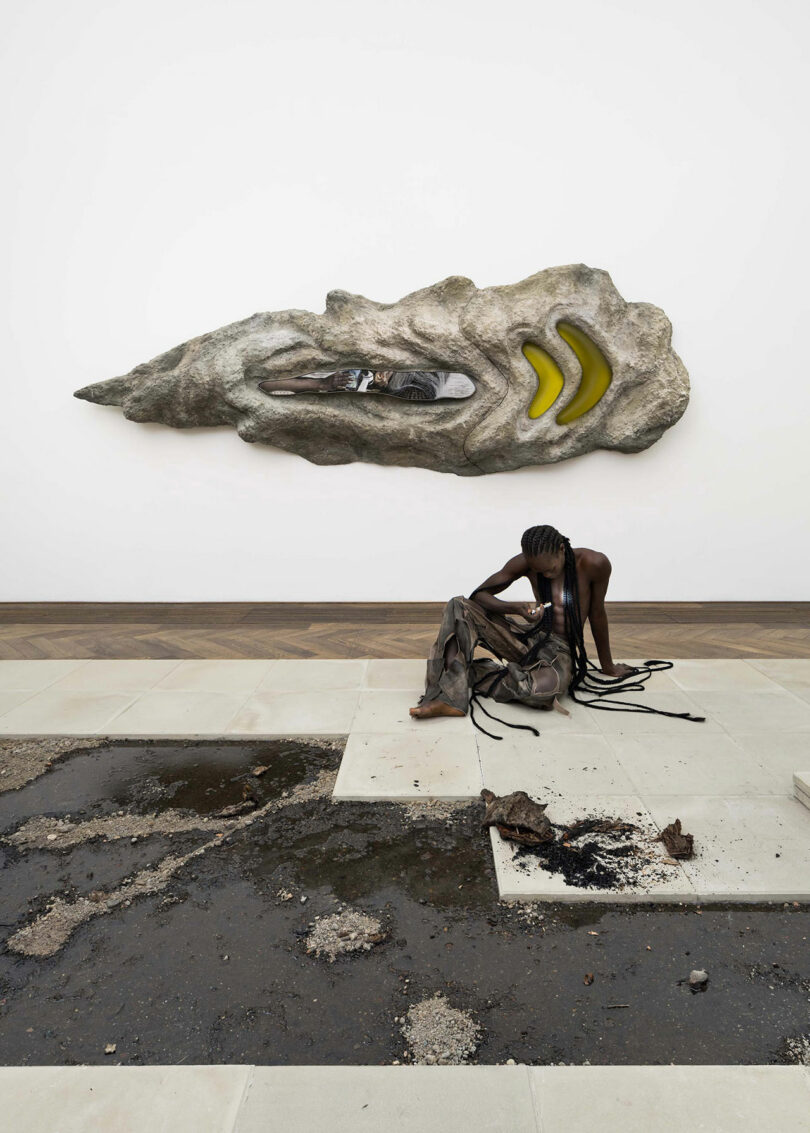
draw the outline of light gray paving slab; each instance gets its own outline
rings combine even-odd
[[[426,660],[401,659],[370,659],[368,663],[363,686],[372,689],[389,689],[414,690],[420,695],[424,691],[426,667]]]
[[[645,678],[643,682],[645,687],[645,697],[650,690],[655,691],[666,690],[677,691],[679,687],[672,678],[673,669],[654,671]],[[640,666],[646,664],[646,659],[635,658],[627,659],[622,658],[621,663],[634,666]],[[680,665],[681,661],[675,661],[674,666]]]
[[[670,713],[690,713],[695,716],[706,716],[705,722],[698,722],[674,716],[660,715],[656,713],[594,709],[590,710],[603,734],[608,735],[626,734],[631,735],[643,735],[717,733],[722,730],[719,722],[703,710],[696,698],[698,694],[667,690],[655,691],[650,689],[640,693],[619,694],[614,698],[618,702],[646,705]]]
[[[0,660],[0,690],[42,690],[74,669],[87,663],[86,661],[75,659],[45,659],[41,660]]]
[[[0,689],[0,717],[26,701],[36,694],[36,690],[29,689],[25,690],[6,690]]]
[[[789,732],[810,731],[810,705],[786,691],[774,692],[712,692],[696,691],[689,694],[711,720],[733,735],[750,733],[758,731],[773,732]],[[706,725],[689,725],[693,727],[706,727]]]
[[[418,720],[410,716],[409,709],[419,701],[411,691],[391,690],[368,690],[361,691],[356,714],[352,726],[355,731],[364,733],[379,732],[389,734],[401,732],[414,736],[429,731],[444,734],[472,734],[474,730],[469,714],[457,717],[442,717]]]
[[[810,764],[810,734],[803,732],[760,731],[752,733],[738,733],[733,736],[734,741],[745,753],[753,758],[774,777],[774,782],[781,788],[779,793],[790,794],[792,789],[793,774],[796,769]]]
[[[637,790],[604,735],[573,735],[557,732],[552,735],[542,735],[540,739],[525,733],[518,733],[497,742],[479,733],[476,737],[482,770],[483,786],[500,796],[521,789],[539,801],[551,803],[562,795],[631,795]]]
[[[0,734],[9,736],[22,735],[45,735],[86,736],[106,731],[112,720],[134,700],[138,694],[120,693],[86,692],[48,688],[33,695],[0,716]]]
[[[590,709],[566,696],[560,702],[570,715],[554,710],[541,710],[512,702],[500,703],[488,698],[483,701],[487,710],[501,720],[534,728],[541,736],[560,734],[597,735],[601,734],[596,718],[605,713]],[[488,733],[503,737],[512,735],[507,724],[492,720],[476,709],[475,716]]]
[[[188,1066],[101,1067],[97,1066],[0,1068],[0,1090],[3,1099],[0,1125],[11,1133],[155,1133],[232,1133],[249,1077],[249,1066],[208,1065]]]
[[[490,835],[500,899],[572,902],[591,901],[615,903],[650,901],[675,902],[696,900],[694,887],[681,865],[661,864],[647,882],[619,889],[581,888],[569,885],[560,873],[552,873],[542,868],[541,859],[528,855],[520,855],[514,843],[504,840],[495,828],[491,828]],[[567,824],[581,817],[599,816],[614,817],[637,824],[648,839],[649,851],[660,860],[667,855],[662,845],[651,841],[660,829],[639,796],[571,796],[549,806],[547,813],[552,823]]]
[[[190,691],[208,691],[247,695],[255,691],[260,683],[268,674],[272,666],[279,662],[271,660],[249,659],[225,660],[195,660],[182,660],[156,684],[157,688]]]
[[[426,727],[416,735],[351,732],[342,758],[333,797],[337,799],[376,801],[389,800],[399,801],[432,798],[451,800],[477,798],[482,788],[481,773],[475,739],[471,734],[442,732],[439,728]]]
[[[640,793],[701,795],[788,794],[782,776],[762,765],[753,754],[749,754],[731,737],[724,733],[701,734],[694,729],[687,734],[633,736],[622,734],[608,736],[607,741],[631,782],[630,790]]]
[[[666,796],[644,795],[644,801],[661,827],[676,817],[681,819],[683,830],[694,836],[695,858],[683,861],[683,869],[691,880],[701,900],[760,901],[810,900],[810,814],[795,798],[784,796],[715,797],[674,795]]]
[[[343,735],[350,731],[359,699],[359,690],[322,690],[313,689],[308,691],[256,692],[247,699],[232,720],[227,732],[228,736],[281,735]]]
[[[117,692],[136,692],[148,690],[175,670],[181,662],[175,659],[115,659],[111,660],[87,660],[56,680],[50,688],[62,690]]]
[[[270,693],[287,691],[312,692],[359,689],[363,682],[367,664],[365,659],[282,659],[274,661],[258,686],[257,693]]]
[[[327,1130],[331,1133],[379,1133],[390,1129],[391,1133],[472,1133],[536,1133],[537,1128],[527,1067],[439,1067],[417,1066],[389,1067],[320,1067],[255,1067],[233,1133],[269,1133],[284,1129],[292,1133]]]
[[[746,663],[759,671],[769,678],[781,684],[785,681],[797,681],[810,683],[810,658],[765,658],[761,659],[747,659]]]
[[[686,691],[743,691],[754,690],[775,692],[780,688],[768,675],[750,665],[746,660],[732,659],[684,659],[676,661],[671,672],[673,680],[677,686]]]
[[[244,695],[231,695],[214,692],[153,689],[139,695],[135,701],[109,722],[103,731],[111,736],[177,737],[182,736],[220,736],[225,734],[229,724],[244,701]]]
[[[679,1130],[687,1133],[738,1133],[742,1130],[756,1130],[760,1133],[806,1133],[810,1127],[810,1088],[806,1071],[802,1067],[770,1066],[593,1066],[585,1067],[529,1067],[529,1071],[541,1133],[573,1133],[580,1130],[597,1130],[601,1133],[655,1133],[666,1130]]]

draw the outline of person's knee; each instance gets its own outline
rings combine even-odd
[[[545,666],[534,672],[532,683],[534,693],[542,695],[556,693],[560,688],[559,677],[553,668]]]

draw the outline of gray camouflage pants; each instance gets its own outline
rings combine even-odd
[[[477,685],[479,693],[501,702],[516,701],[537,708],[554,708],[565,714],[569,714],[559,703],[558,698],[567,692],[572,676],[572,659],[567,640],[558,634],[551,634],[538,657],[530,666],[521,664],[531,643],[517,637],[513,631],[522,627],[505,616],[490,613],[473,600],[457,595],[446,604],[440,628],[427,662],[424,702],[438,700],[467,712],[472,687]],[[488,657],[473,658],[475,643],[479,637],[483,645],[506,662],[507,674],[497,680],[502,667]],[[458,655],[445,667],[445,655],[448,644],[455,637],[458,647]]]

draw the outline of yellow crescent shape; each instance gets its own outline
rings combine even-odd
[[[544,350],[532,343],[526,341],[521,350],[532,366],[538,378],[538,388],[528,410],[528,416],[533,419],[538,418],[548,410],[562,391],[564,383],[563,374],[554,359]]]
[[[559,334],[575,353],[582,369],[582,379],[575,394],[567,406],[558,413],[555,421],[562,426],[578,418],[595,406],[605,393],[612,380],[612,372],[607,360],[595,343],[578,327],[566,321],[559,321],[556,328]]]

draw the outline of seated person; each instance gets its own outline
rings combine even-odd
[[[583,636],[584,622],[589,621],[603,674],[623,678],[635,670],[612,661],[604,599],[612,566],[604,554],[587,548],[572,548],[568,539],[550,525],[530,527],[522,536],[520,553],[509,560],[502,569],[488,578],[467,598],[459,596],[447,602],[439,632],[427,662],[425,691],[418,705],[410,709],[410,716],[419,719],[440,716],[465,716],[473,693],[503,701],[516,701],[541,709],[556,709],[568,715],[557,700],[567,692],[571,683],[580,684],[587,661]],[[506,602],[495,596],[523,576],[529,580],[536,599],[532,602]],[[507,663],[501,666],[489,658],[473,658],[478,643]],[[514,615],[524,620],[522,624],[513,620]]]

